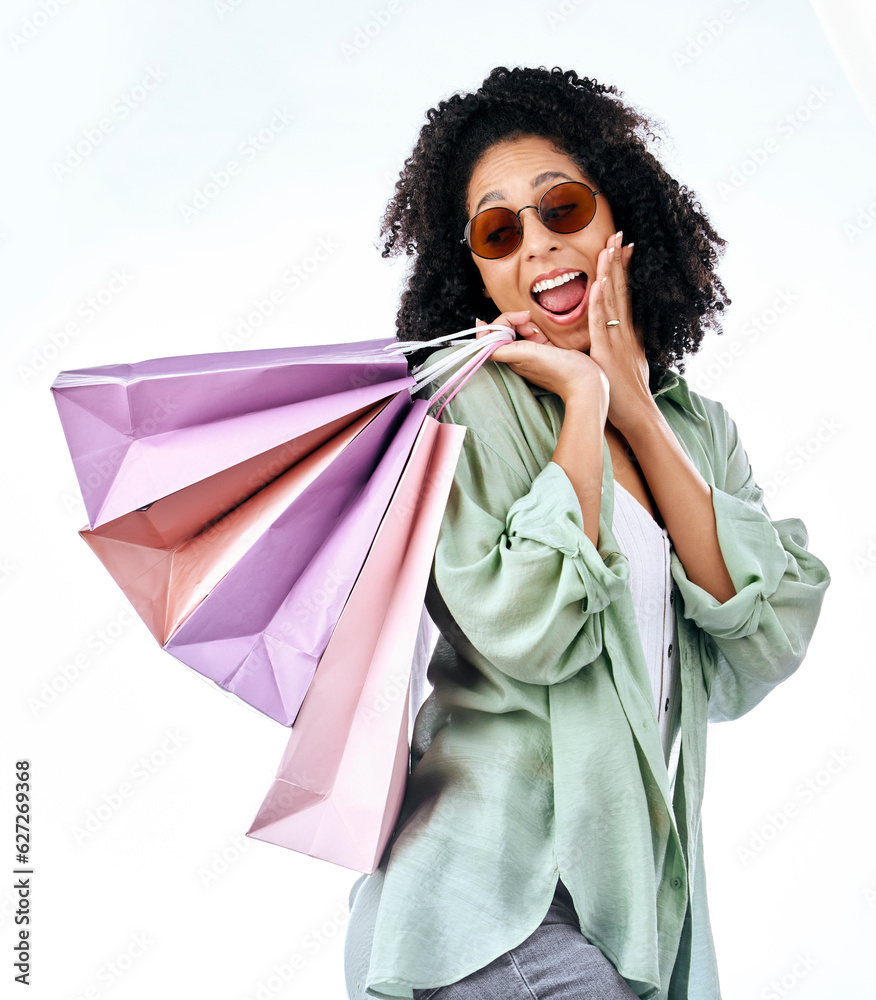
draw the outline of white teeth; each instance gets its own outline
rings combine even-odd
[[[576,277],[584,272],[578,271],[571,271],[564,273],[553,279],[547,279],[539,282],[534,285],[531,290],[534,295],[548,289],[557,287]]]

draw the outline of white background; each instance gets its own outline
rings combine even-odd
[[[385,262],[377,250],[379,218],[429,107],[458,90],[474,90],[495,65],[559,65],[616,85],[665,125],[661,156],[678,179],[693,188],[729,247],[720,271],[733,301],[722,337],[711,335],[686,371],[693,388],[724,403],[736,421],[773,517],[801,517],[834,579],[802,669],[745,719],[712,727],[704,819],[710,903],[725,999],[866,995],[876,920],[876,865],[872,852],[874,663],[869,640],[876,564],[870,476],[874,348],[871,309],[876,233],[876,136],[864,110],[874,28],[848,3],[833,5],[829,37],[810,6],[792,0],[464,2],[348,0],[320,5],[268,0],[69,0],[7,0],[0,15],[4,143],[0,254],[2,273],[3,536],[0,544],[7,692],[2,701],[2,816],[10,817],[14,760],[33,760],[33,998],[343,998],[342,943],[352,872],[243,837],[274,774],[289,732],[237,702],[161,651],[76,532],[86,521],[49,387],[58,370],[228,349],[228,336],[322,240],[337,247],[245,342],[251,348],[392,336],[402,264]],[[12,874],[0,880],[3,990],[14,996]],[[96,832],[77,839],[76,828],[126,780],[136,791]],[[201,212],[182,209],[233,158],[242,169]],[[293,116],[251,160],[239,148],[273,120],[277,108]],[[141,759],[162,751],[170,731],[180,744],[145,782],[132,777]],[[89,321],[86,301],[107,288],[118,270],[127,284]],[[0,868],[13,869],[12,821],[3,820]],[[275,971],[297,955],[304,965],[285,985]],[[85,139],[86,156],[65,171],[65,151]],[[89,152],[87,137],[105,118],[111,126]]]

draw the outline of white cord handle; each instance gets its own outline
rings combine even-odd
[[[510,342],[514,339],[514,331],[508,328],[496,329],[474,341],[464,341],[460,347],[447,357],[430,365],[420,367],[415,374],[415,387],[412,387],[412,393],[417,391],[426,384],[434,380],[466,359],[472,358],[490,349],[503,343]]]
[[[470,344],[471,340],[455,340],[469,334],[480,332],[485,330],[510,332],[514,336],[514,332],[510,327],[499,324],[491,324],[482,326],[478,326],[454,333],[444,335],[425,341],[414,341],[398,342],[384,346],[383,350],[392,353],[410,354],[429,345],[435,345],[445,342]]]

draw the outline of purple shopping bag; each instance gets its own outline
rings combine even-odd
[[[403,471],[425,416],[425,403],[412,403],[407,393],[397,393],[329,466],[280,514],[169,638],[165,650],[283,725],[292,725],[337,621],[355,583]]]
[[[92,529],[287,442],[299,458],[314,446],[313,433],[343,416],[352,414],[412,384],[403,358],[389,356],[383,349],[391,340],[375,340],[357,343],[194,355],[62,372],[52,388]],[[292,448],[299,437],[305,440],[301,449]]]

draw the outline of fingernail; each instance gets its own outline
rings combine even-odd
[[[623,232],[619,230],[616,234],[615,239],[618,246],[621,244],[622,240]]]

